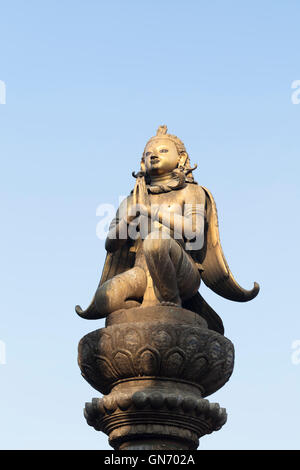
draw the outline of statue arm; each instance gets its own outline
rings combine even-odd
[[[154,215],[154,217],[157,221],[171,229],[176,233],[188,240],[203,238],[204,237],[205,207],[205,195],[201,187],[194,187],[195,191],[192,197],[189,201],[185,201],[183,211],[183,215],[169,211],[161,207],[159,207]]]
[[[116,216],[112,221],[109,227],[109,232],[107,236],[105,244],[105,248],[107,252],[112,253],[116,251],[125,244],[128,239],[128,227],[129,221],[127,217],[128,207],[130,207],[130,195],[121,203],[116,214]]]

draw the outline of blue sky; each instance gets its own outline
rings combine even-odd
[[[255,279],[262,287],[256,300],[245,304],[230,302],[201,287],[203,296],[223,318],[226,336],[233,341],[236,351],[235,370],[229,383],[209,398],[227,408],[228,421],[222,430],[200,440],[202,449],[299,449],[299,410],[300,365],[292,362],[292,343],[300,338],[298,269],[299,265],[299,139],[300,105],[291,104],[292,82],[300,79],[299,24],[300,6],[298,1],[152,1],[18,1],[1,2],[0,55],[0,79],[6,83],[6,105],[0,104],[1,210],[1,301],[0,340],[6,343],[6,364],[0,365],[1,394],[1,448],[9,449],[109,449],[106,437],[88,426],[82,415],[83,404],[98,394],[81,377],[76,361],[78,340],[86,333],[104,325],[104,321],[86,322],[75,315],[74,304],[88,305],[97,285],[105,257],[104,242],[96,237],[97,207],[104,203],[117,204],[119,195],[127,195],[134,183],[131,172],[138,169],[140,157],[146,142],[161,123],[184,141],[193,163],[198,163],[195,179],[211,190],[217,203],[222,244],[229,264],[238,282],[249,289]]]

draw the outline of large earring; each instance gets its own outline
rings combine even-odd
[[[185,166],[188,156],[186,152],[181,152],[179,156],[178,167],[180,169],[184,170]]]
[[[149,184],[150,182],[148,174],[147,176],[145,165],[144,158],[142,157],[140,165],[140,171],[136,172],[132,172],[132,176],[135,178],[142,177],[146,178],[145,179],[146,184]]]

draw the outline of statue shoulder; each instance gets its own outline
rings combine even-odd
[[[201,203],[205,204],[206,198],[205,188],[197,184],[195,184],[189,183],[185,189],[186,193],[186,202],[189,202],[189,200],[194,202]]]
[[[206,205],[209,204],[211,204],[214,208],[216,211],[216,206],[214,198],[210,190],[207,188],[203,186],[201,186],[202,192],[203,192],[204,198]]]

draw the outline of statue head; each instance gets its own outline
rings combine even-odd
[[[145,147],[141,162],[141,170],[147,177],[163,175],[168,173],[172,173],[175,170],[183,172],[185,175],[185,180],[188,182],[194,182],[188,154],[182,141],[176,136],[167,133],[167,125],[163,125],[159,127],[155,136],[150,138]]]

